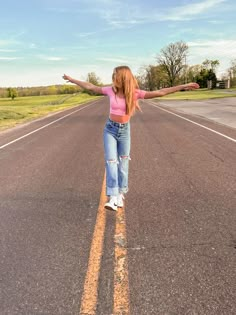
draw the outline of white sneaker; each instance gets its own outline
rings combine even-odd
[[[110,196],[110,198],[109,202],[106,203],[104,207],[109,210],[117,211],[117,196]]]
[[[123,199],[125,199],[123,194],[122,193],[119,193],[118,197],[117,195],[117,206],[119,207],[123,207],[124,205]]]

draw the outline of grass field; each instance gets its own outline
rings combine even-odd
[[[91,96],[85,93],[78,93],[80,94],[66,95],[36,96],[30,97],[18,97],[14,100],[7,98],[0,98],[0,130],[10,128],[20,123],[26,122],[40,117],[46,116],[47,114],[65,109],[81,104],[82,104],[99,97]],[[168,95],[161,99],[178,100],[201,100],[213,98],[232,97],[236,97],[236,88],[228,90],[219,90],[221,89],[214,90],[200,89],[202,90],[180,92]]]
[[[20,123],[25,122],[41,117],[45,116],[50,113],[58,111],[72,107],[76,105],[82,104],[97,98],[84,93],[72,95],[60,95],[42,96],[22,97],[18,97],[14,100],[7,98],[0,98],[0,130],[12,127]]]
[[[163,97],[163,99],[184,100],[201,100],[213,98],[235,97],[236,97],[236,88],[233,88],[228,90],[221,89],[217,89],[213,90],[203,89],[192,91],[179,92],[172,94],[166,95],[168,96]]]

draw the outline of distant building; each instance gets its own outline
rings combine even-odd
[[[217,88],[224,89],[229,89],[230,87],[230,79],[226,79],[226,80],[217,81],[216,86]]]

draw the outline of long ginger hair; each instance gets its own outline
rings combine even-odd
[[[119,91],[120,92],[124,95],[126,104],[126,114],[130,115],[134,114],[136,108],[138,108],[138,110],[141,110],[139,106],[135,97],[135,90],[139,88],[137,81],[133,74],[128,66],[119,66],[115,68],[114,67],[113,76],[112,74],[113,85],[113,89],[116,95]]]

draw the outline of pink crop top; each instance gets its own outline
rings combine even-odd
[[[112,86],[105,86],[107,87],[102,87],[102,94],[109,96],[110,102],[110,113],[113,114],[121,116],[125,116],[126,114],[126,107],[125,98],[123,98],[116,96],[112,88]],[[136,89],[135,94],[136,99],[143,99],[145,95],[146,91],[142,90]]]

